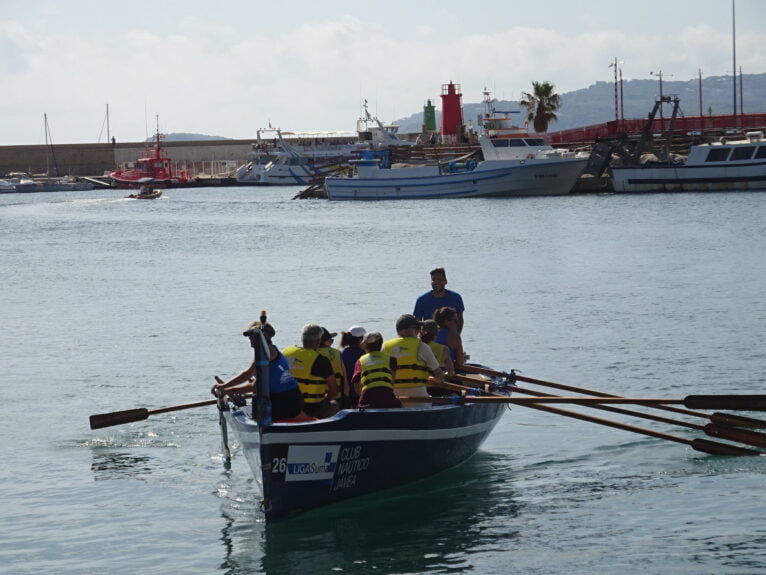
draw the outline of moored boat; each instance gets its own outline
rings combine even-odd
[[[763,132],[747,132],[745,139],[734,141],[721,140],[717,142],[692,145],[687,160],[678,162],[649,162],[636,166],[612,166],[612,178],[615,192],[670,192],[693,191],[729,191],[766,190],[766,143]]]
[[[516,125],[509,112],[497,112],[489,95],[485,92],[487,111],[480,119],[483,131],[479,136],[482,158],[464,157],[448,162],[429,163],[417,165],[391,165],[385,156],[364,155],[357,164],[354,176],[325,178],[325,190],[330,200],[374,200],[559,195],[569,194],[589,158],[568,151],[554,149],[541,135],[528,133],[527,129]]]
[[[286,185],[307,184],[316,176],[331,172],[349,164],[349,160],[357,156],[362,147],[354,138],[353,134],[343,134],[330,132],[304,133],[299,134],[293,133],[287,134],[276,128],[258,129],[256,142],[252,146],[252,159],[236,171],[236,179],[239,184],[266,185]]]
[[[166,187],[187,183],[191,181],[185,170],[176,171],[170,158],[164,155],[161,143],[161,136],[158,126],[151,151],[147,145],[146,157],[140,158],[135,161],[132,167],[111,172],[109,176],[117,186],[136,186],[142,179],[150,178],[158,184]]]
[[[358,159],[362,151],[414,145],[399,137],[397,125],[385,125],[369,113],[366,100],[363,105],[363,116],[357,121],[356,132],[283,132],[277,128],[260,129],[257,133],[257,140],[252,146],[252,159],[236,171],[236,179],[239,184],[264,185],[307,185],[313,180],[349,168],[351,160]]]

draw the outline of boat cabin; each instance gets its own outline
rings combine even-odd
[[[732,162],[761,162],[766,160],[766,143],[763,132],[748,132],[745,140],[729,142],[724,138],[719,142],[691,147],[687,165]]]

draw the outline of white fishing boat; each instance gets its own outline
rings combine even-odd
[[[566,150],[555,149],[540,134],[530,134],[526,128],[516,125],[511,112],[495,111],[490,95],[485,91],[486,113],[478,119],[484,132],[478,136],[481,149],[481,159],[470,155],[450,161],[419,164],[391,165],[386,151],[364,153],[361,160],[356,163],[356,172],[350,177],[331,177],[325,179],[325,190],[330,200],[374,200],[558,195],[564,195],[571,191],[588,160],[587,156]]]
[[[258,129],[256,142],[252,146],[252,158],[247,164],[239,168],[236,173],[237,182],[241,184],[268,185],[292,185],[309,183],[314,176],[337,169],[345,165],[366,146],[357,142],[355,133],[327,132],[283,132],[277,128]]]
[[[687,160],[678,162],[650,162],[637,166],[616,166],[612,168],[612,178],[615,192],[657,192],[753,190],[766,190],[766,142],[762,131],[747,132],[745,140],[729,141],[723,139],[717,142],[691,146]]]
[[[398,125],[385,125],[369,113],[366,100],[363,105],[363,115],[357,122],[356,132],[285,132],[273,127],[257,130],[257,140],[252,146],[252,156],[249,162],[237,170],[236,179],[239,184],[268,185],[307,185],[314,179],[350,167],[349,161],[359,158],[362,151],[414,145],[398,136]]]

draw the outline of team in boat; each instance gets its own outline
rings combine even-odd
[[[397,336],[386,341],[379,332],[367,332],[362,326],[354,326],[342,334],[342,351],[331,346],[336,334],[317,324],[307,324],[302,328],[300,345],[292,345],[281,351],[272,343],[277,330],[265,318],[251,323],[243,334],[249,338],[252,348],[260,345],[261,333],[265,338],[270,356],[268,371],[269,390],[273,421],[301,421],[326,418],[345,408],[399,408],[403,405],[398,397],[425,398],[422,403],[408,403],[414,406],[427,405],[432,394],[438,394],[445,374],[451,375],[462,366],[465,357],[460,336],[463,307],[460,295],[445,289],[446,275],[442,267],[431,272],[432,290],[418,298],[414,312],[422,314],[433,308],[433,317],[424,321],[412,314],[404,314],[397,319],[395,325]],[[257,368],[255,360],[243,371],[226,382],[218,378],[211,391],[215,396],[240,394],[256,391]],[[450,302],[458,308],[447,306],[435,307],[440,303]],[[429,377],[436,386],[429,389]],[[426,299],[431,307],[424,305]]]

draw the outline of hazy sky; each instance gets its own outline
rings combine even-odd
[[[44,143],[43,114],[47,113],[53,144],[106,141],[106,109],[109,105],[110,133],[120,141],[138,141],[153,133],[156,115],[162,132],[189,132],[248,139],[269,123],[286,131],[353,130],[364,98],[383,121],[391,121],[418,112],[429,97],[440,107],[441,85],[453,81],[461,85],[464,102],[480,102],[485,85],[500,99],[516,99],[536,81],[552,81],[559,93],[614,79],[610,61],[620,59],[624,79],[651,78],[650,72],[662,72],[667,80],[687,80],[698,77],[732,73],[732,0],[576,0],[486,0],[475,2],[417,0],[373,2],[330,0],[170,0],[166,1],[0,0],[0,145]],[[766,73],[766,0],[736,0],[737,64],[746,73]]]

